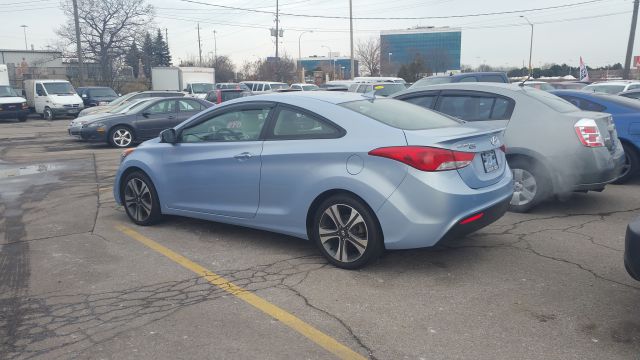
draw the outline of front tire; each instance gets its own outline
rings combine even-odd
[[[111,129],[109,133],[108,141],[111,146],[119,148],[126,148],[130,146],[134,143],[135,137],[134,139],[133,131],[128,127],[119,125]]]
[[[509,207],[510,212],[525,213],[545,199],[548,195],[549,189],[549,180],[544,170],[534,163],[525,159],[517,158],[508,162],[512,171],[514,182],[514,192]]]
[[[345,269],[357,269],[378,258],[384,249],[382,231],[371,209],[360,200],[350,195],[343,194],[332,196],[323,201],[316,209],[310,231],[311,238],[328,261],[337,267]]]
[[[48,107],[44,109],[43,114],[43,119],[50,121],[52,121],[56,118],[55,117],[52,110]]]
[[[623,184],[635,177],[638,172],[638,169],[640,165],[640,161],[639,156],[636,150],[630,145],[624,143],[622,144],[625,154],[625,166],[621,175],[617,180],[612,183],[617,184]]]
[[[26,116],[22,116],[18,117],[18,121],[21,122],[26,122],[27,120],[27,116],[25,115]]]
[[[124,178],[121,188],[121,198],[126,212],[131,221],[140,226],[147,226],[152,225],[158,222],[162,219],[162,215],[160,211],[160,204],[155,186],[147,175],[140,171],[133,171]]]

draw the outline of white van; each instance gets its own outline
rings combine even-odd
[[[406,84],[406,82],[403,78],[395,77],[356,77],[355,76],[354,81],[359,83],[388,82]]]
[[[25,80],[23,86],[28,106],[42,117],[48,120],[52,120],[57,116],[71,116],[76,117],[84,107],[82,98],[76,92],[72,85],[67,80]]]
[[[244,81],[240,83],[245,85],[251,90],[253,94],[257,94],[269,92],[273,92],[280,89],[285,89],[290,88],[288,84],[280,82],[256,81]]]

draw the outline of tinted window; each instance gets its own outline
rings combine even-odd
[[[505,83],[505,79],[503,76],[497,75],[484,75],[482,76],[481,77],[481,81],[484,82],[488,82]]]
[[[376,90],[376,95],[387,96],[391,95],[395,93],[406,89],[406,87],[404,84],[396,83],[389,83],[387,84],[382,84],[380,85],[384,87],[382,89]]]
[[[178,101],[179,111],[188,112],[198,111],[202,109],[202,105],[198,102],[194,100],[190,100],[184,99],[186,100],[180,100]]]
[[[631,99],[615,95],[601,94],[593,94],[594,97],[628,108],[636,111],[640,111],[640,103],[634,99]]]
[[[473,76],[469,76],[467,77],[463,77],[458,81],[461,82],[477,82],[477,78]]]
[[[36,84],[36,95],[41,96],[45,96],[45,92],[43,86],[40,84]]]
[[[109,88],[97,88],[95,89],[91,89],[87,90],[88,94],[93,97],[116,97],[117,95],[113,89]]]
[[[285,108],[280,110],[277,117],[273,132],[274,137],[299,138],[324,138],[337,135],[341,132],[334,127],[319,119],[307,113],[291,110]]]
[[[152,114],[158,114],[175,112],[175,100],[163,100],[165,101],[160,101],[149,107],[145,109],[145,112]]]
[[[511,101],[503,98],[495,98],[495,100],[491,116],[491,119],[496,120],[506,120],[510,118],[511,106]]]
[[[221,114],[215,115],[208,119],[182,131],[180,135],[180,141],[188,143],[201,142],[222,142],[245,141],[254,141],[259,139],[261,132],[270,110],[270,108],[264,108],[260,109],[248,109],[231,111]]]
[[[629,85],[627,89],[628,90],[630,90],[640,88],[640,84],[631,84],[633,85]]]
[[[589,111],[593,111],[600,112],[606,109],[606,107],[588,100],[571,96],[563,95],[558,95],[562,98],[566,100],[576,106],[582,110]]]
[[[412,88],[415,87],[425,86],[438,84],[449,83],[453,81],[453,77],[430,77],[428,78],[424,78],[417,81],[412,85]]]
[[[221,94],[221,101],[224,102],[230,100],[247,96],[251,94],[247,91],[222,91]]]
[[[367,86],[365,85],[359,85],[359,86],[357,90],[358,93],[364,93],[366,92]]]
[[[545,91],[539,90],[533,88],[523,87],[523,93],[536,100],[546,105],[556,111],[561,112],[571,112],[580,110],[576,106],[559,97],[549,93]]]
[[[491,111],[493,106],[494,98],[490,97],[464,96],[452,96],[448,95],[441,97],[439,108],[439,111],[463,120],[470,121],[488,120],[491,116]]]
[[[378,98],[374,100],[361,100],[344,103],[339,105],[344,107],[391,126],[394,127],[407,130],[419,130],[453,126],[461,124],[453,119],[437,113],[406,102],[393,99]]]
[[[351,84],[348,89],[349,92],[356,92],[356,88],[357,89],[359,85],[357,84]]]
[[[628,98],[639,99],[640,99],[640,92],[634,92],[630,93],[623,94],[621,95]]]
[[[270,84],[270,88],[273,90],[281,89],[285,89],[288,88],[288,85],[283,83],[272,83],[274,84]]]
[[[426,95],[424,96],[420,96],[404,99],[402,100],[416,105],[431,109],[433,108],[435,104],[434,104],[437,97],[436,95]]]

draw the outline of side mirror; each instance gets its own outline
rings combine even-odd
[[[177,141],[177,134],[175,129],[171,128],[163,130],[160,134],[160,142],[163,143],[175,144]]]
[[[146,112],[144,112],[141,114],[143,117],[148,118],[150,114],[151,113],[144,111]]]

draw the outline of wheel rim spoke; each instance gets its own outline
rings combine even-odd
[[[365,253],[368,243],[368,235],[366,223],[363,217],[357,210],[350,206],[345,204],[334,204],[326,209],[321,216],[318,232],[321,243],[329,256],[330,256],[338,261],[346,263],[356,261]]]
[[[150,190],[147,184],[142,179],[134,178],[129,180],[125,187],[124,196],[125,207],[129,216],[139,222],[146,220],[151,214],[153,206],[153,202]]]

